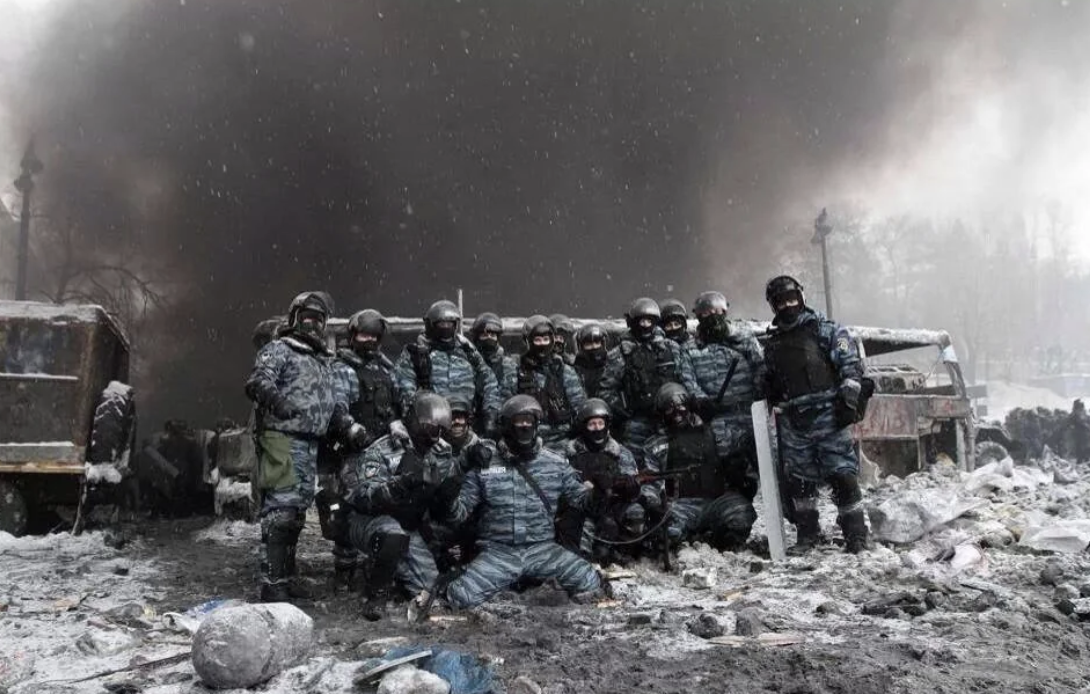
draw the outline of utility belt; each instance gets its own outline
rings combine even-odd
[[[325,435],[320,435],[312,433],[295,432],[266,427],[264,431],[273,431],[282,434],[291,438],[312,442],[319,442],[325,438]]]
[[[825,412],[833,409],[836,404],[836,400],[828,400],[797,404],[788,404],[780,407],[781,411],[794,429],[806,429],[812,426],[817,419]]]

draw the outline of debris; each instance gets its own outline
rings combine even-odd
[[[714,615],[707,613],[703,613],[689,621],[686,626],[687,630],[692,634],[700,638],[708,639],[723,635],[725,631],[723,626]]]
[[[82,634],[75,643],[76,648],[84,655],[107,656],[116,654],[137,646],[141,641],[141,639],[118,630],[101,630],[92,628]]]
[[[396,636],[376,639],[367,639],[356,644],[352,649],[369,652],[375,656],[381,655],[389,647],[408,643],[408,637]]]
[[[273,603],[264,605],[249,605],[226,607],[216,610],[203,621],[193,638],[193,665],[203,682],[211,688],[220,689],[249,687],[268,680],[283,670],[298,664],[308,656],[313,640],[313,620],[303,612],[288,603]]]
[[[1032,549],[1066,553],[1078,553],[1084,551],[1090,543],[1090,519],[1065,519],[1055,521],[1047,525],[1034,525],[1026,527],[1019,542],[1019,546],[1027,547]]]
[[[424,649],[418,652],[413,653],[394,658],[388,661],[384,661],[366,671],[357,678],[357,683],[365,684],[376,680],[383,674],[400,666],[416,661],[431,657],[433,651]]]
[[[68,680],[59,680],[49,681],[59,683],[72,684],[84,682],[138,669],[146,669],[165,666],[172,665],[182,662],[192,654],[188,651],[151,660],[131,664],[125,667],[117,668],[76,679]]]
[[[987,504],[983,499],[963,499],[954,492],[937,493],[933,491],[908,490],[867,509],[870,521],[872,535],[875,540],[900,544],[910,543],[963,515]]]
[[[411,665],[403,665],[386,674],[382,679],[377,689],[377,694],[449,694],[451,688],[449,684],[439,676],[419,669]]]
[[[214,611],[221,608],[245,605],[244,601],[232,599],[221,599],[217,598],[200,604],[183,613],[171,612],[164,613],[162,617],[164,623],[169,629],[180,632],[194,634],[198,629],[205,618]]]
[[[110,621],[124,626],[145,629],[150,629],[153,625],[151,621],[155,616],[155,612],[150,608],[135,602],[130,602],[107,610],[104,614]]]
[[[705,567],[703,568],[692,568],[683,570],[682,575],[682,583],[687,587],[697,589],[711,589],[716,585],[717,571],[715,567]]]
[[[507,694],[543,694],[543,688],[531,679],[525,676],[519,676],[507,686]]]
[[[754,638],[736,635],[727,635],[715,637],[707,641],[710,643],[738,647],[748,645],[783,646],[805,643],[806,639],[802,634],[790,633],[774,633],[768,632]]]
[[[735,635],[746,637],[756,637],[766,631],[766,626],[759,611],[755,608],[744,608],[737,613],[735,628]]]
[[[893,593],[877,599],[866,602],[861,609],[862,614],[870,616],[887,616],[891,609],[921,604],[921,600],[910,592],[901,592]]]

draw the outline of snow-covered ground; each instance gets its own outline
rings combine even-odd
[[[355,597],[322,593],[304,609],[316,620],[317,642],[311,659],[257,689],[276,694],[298,691],[352,692],[364,658],[378,650],[365,644],[442,644],[487,657],[505,682],[527,675],[548,692],[613,692],[644,686],[663,693],[712,690],[900,692],[937,691],[1090,691],[1090,634],[1078,614],[1090,614],[1090,557],[1090,473],[1052,456],[1022,468],[1004,460],[969,474],[941,465],[902,480],[888,476],[866,493],[875,535],[898,539],[853,557],[832,544],[779,565],[754,552],[718,553],[701,544],[681,550],[673,575],[647,559],[630,568],[634,576],[614,581],[615,601],[595,606],[572,606],[547,587],[504,597],[489,608],[494,622],[441,621],[422,626],[408,623],[398,609],[379,624],[360,621]],[[251,599],[257,526],[241,522],[199,520],[128,528],[124,532],[0,539],[0,692],[98,692],[124,684],[153,694],[188,694],[205,691],[186,656],[191,639],[172,614],[214,598]],[[318,587],[331,568],[329,547],[309,525],[300,548],[306,574]],[[822,511],[825,534],[836,537],[835,511],[826,498]]]

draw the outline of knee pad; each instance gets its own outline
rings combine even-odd
[[[271,511],[261,519],[262,541],[277,542],[290,545],[295,544],[305,524],[304,513],[301,509],[284,508]]]
[[[842,473],[831,476],[829,481],[833,491],[834,500],[841,515],[862,509],[862,492],[859,486],[857,475],[849,473]]]

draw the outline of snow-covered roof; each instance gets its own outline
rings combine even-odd
[[[0,300],[0,319],[15,318],[61,322],[85,322],[96,323],[108,318],[106,311],[101,306],[91,305],[57,304],[40,302]]]

